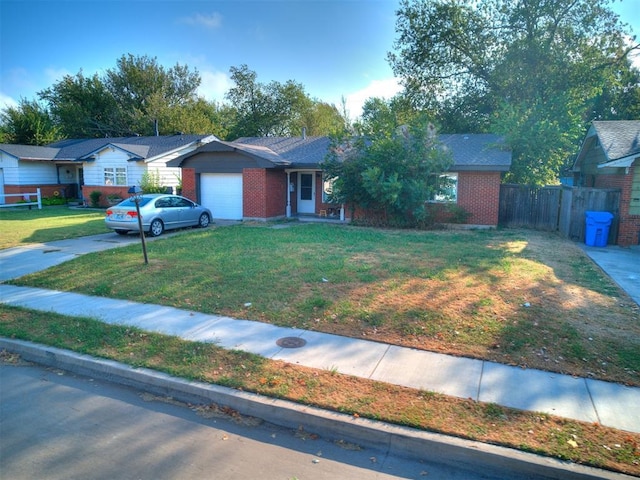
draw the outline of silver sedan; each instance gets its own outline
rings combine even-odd
[[[210,210],[186,198],[177,195],[159,194],[143,194],[139,201],[139,207],[143,230],[151,236],[157,236],[162,234],[164,230],[195,226],[203,228],[209,226],[212,216]],[[138,232],[139,228],[136,205],[133,199],[129,199],[109,208],[106,212],[105,225],[120,235],[126,235],[131,231]]]

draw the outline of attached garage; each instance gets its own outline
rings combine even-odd
[[[243,220],[243,178],[242,173],[201,173],[200,180],[201,204],[211,210],[214,218],[214,219]]]
[[[328,137],[304,137],[246,137],[233,142],[215,140],[193,151],[169,161],[166,166],[182,168],[182,194],[210,209],[214,219],[245,220],[264,220],[282,218],[298,213],[314,213],[328,207],[320,202],[320,197],[308,191],[319,188],[312,182],[321,183],[320,164],[325,157],[331,142]],[[309,195],[312,201],[305,211],[303,203]],[[300,182],[297,174],[304,171]],[[297,194],[300,189],[304,194]]]

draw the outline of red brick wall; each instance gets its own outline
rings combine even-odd
[[[64,195],[64,192],[68,184],[37,185],[12,185],[4,184],[4,193],[8,195],[11,194],[24,194],[28,193],[31,194],[31,201],[36,201],[36,193],[38,188],[40,188],[41,197],[44,198],[56,196],[54,192],[58,192],[58,195]],[[4,200],[6,204],[11,204],[21,202],[24,198],[21,196],[14,197],[12,196],[5,196]]]
[[[99,201],[99,206],[104,207],[110,205],[107,196],[112,194],[117,195],[122,199],[126,199],[130,196],[128,192],[130,186],[99,186],[83,185],[82,190],[82,196],[90,207],[92,202],[91,195],[92,191],[100,191],[102,194]]]
[[[197,183],[196,170],[192,168],[182,168],[182,196],[190,199],[193,201],[198,202],[197,193]]]
[[[471,215],[468,220],[468,224],[498,226],[499,204],[501,176],[500,172],[458,172],[458,179],[457,204],[464,209]]]
[[[283,171],[254,168],[243,169],[243,218],[267,219],[277,217],[284,216],[286,211],[286,175]]]
[[[284,216],[286,213],[286,190],[287,188],[286,175],[283,171],[275,170],[265,170],[266,174],[266,184],[265,188],[266,194],[265,202],[266,206],[265,210],[266,218],[271,218]]]
[[[600,174],[595,177],[595,188],[617,188],[621,189],[620,207],[619,208],[620,213],[617,244],[621,246],[639,245],[640,241],[640,215],[630,215],[629,212],[631,198],[632,182],[635,168],[640,168],[637,166],[629,167],[629,172],[616,175],[612,175]]]

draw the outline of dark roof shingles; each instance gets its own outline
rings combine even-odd
[[[592,124],[597,134],[601,145],[609,161],[620,159],[634,155],[640,155],[640,120],[621,120],[617,121],[594,121]]]
[[[144,147],[148,147],[146,155],[140,158],[150,158],[191,143],[196,142],[208,137],[208,135],[182,135],[178,134],[169,136],[151,136],[145,137],[139,136],[111,138],[89,139],[80,140],[76,139],[70,139],[59,141],[48,146],[61,149],[55,159],[79,159],[108,146],[113,145],[140,156],[143,152]]]
[[[266,147],[285,160],[291,163],[291,166],[296,167],[308,166],[309,167],[317,167],[325,158],[329,150],[331,142],[330,137],[241,137],[231,143],[254,146]]]
[[[441,134],[438,138],[443,145],[452,153],[454,163],[452,168],[472,170],[476,169],[489,170],[508,170],[511,164],[511,152],[504,143],[504,139],[498,135],[488,134]]]

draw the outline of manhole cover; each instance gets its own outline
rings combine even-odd
[[[284,337],[277,340],[276,344],[282,348],[298,348],[302,347],[306,344],[306,340],[299,337]]]

